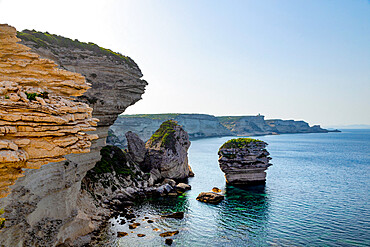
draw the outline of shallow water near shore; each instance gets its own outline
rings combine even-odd
[[[174,241],[172,246],[370,246],[370,197],[369,193],[370,171],[370,130],[345,130],[341,133],[300,134],[256,137],[270,144],[267,148],[271,155],[273,165],[267,171],[267,181],[265,186],[256,186],[245,188],[226,186],[224,176],[218,165],[218,148],[231,137],[200,139],[193,141],[189,151],[189,161],[195,174],[194,178],[188,179],[192,189],[182,196],[175,198],[161,198],[145,202],[133,207],[134,214],[141,215],[134,221],[142,224],[135,229],[128,229],[128,223],[121,225],[116,219],[112,219],[105,238],[99,245],[104,246],[164,246],[164,239],[158,235],[163,232],[179,230],[179,234],[171,237]],[[222,189],[225,194],[225,200],[218,205],[205,204],[195,199],[200,192],[211,190],[214,186]],[[160,215],[178,211],[185,211],[185,219],[175,219],[161,218]],[[130,235],[120,238],[116,237],[116,231],[127,231]],[[151,223],[143,217],[148,217],[155,222]],[[137,234],[146,234],[139,238]],[[153,231],[156,227],[161,231]]]

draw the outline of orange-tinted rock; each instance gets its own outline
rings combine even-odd
[[[222,192],[221,189],[220,189],[216,187],[214,187],[213,189],[212,187],[212,192],[218,193]]]
[[[161,233],[160,236],[163,237],[168,237],[176,235],[180,232],[178,231],[166,231],[168,232]]]
[[[92,109],[86,103],[76,102],[71,96],[80,96],[90,87],[82,75],[57,68],[56,64],[51,60],[39,58],[37,54],[31,52],[29,47],[16,43],[20,41],[16,36],[16,29],[7,25],[0,25],[0,163],[0,198],[4,197],[10,192],[8,187],[15,183],[16,179],[22,176],[23,168],[37,169],[46,164],[64,160],[64,155],[75,153],[86,153],[90,151],[91,141],[98,137],[94,135],[88,135],[84,132],[95,130],[98,120],[91,117]]]
[[[128,235],[128,233],[126,232],[117,232],[117,237],[123,237]]]
[[[216,204],[220,203],[223,199],[224,201],[224,196],[213,192],[201,192],[196,199],[196,200],[207,203]]]

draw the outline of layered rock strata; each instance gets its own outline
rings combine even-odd
[[[269,153],[266,149],[267,143],[259,140],[248,138],[240,138],[236,139],[232,139],[225,143],[221,146],[218,153],[219,157],[219,164],[221,169],[225,174],[226,181],[228,184],[245,185],[265,183],[266,178],[266,174],[265,170],[273,164],[268,163],[270,159]]]
[[[319,125],[310,126],[307,122],[301,121],[276,119],[270,120],[265,120],[265,117],[261,115],[253,116],[230,116],[216,117],[211,115],[201,114],[138,114],[136,115],[120,115],[115,123],[110,128],[108,139],[108,144],[119,146],[123,148],[127,146],[127,141],[125,137],[126,132],[131,131],[137,134],[142,140],[147,141],[158,128],[162,122],[171,119],[177,121],[189,135],[190,140],[198,138],[202,138],[228,136],[251,136],[266,135],[300,133],[325,133],[329,131],[320,127]]]
[[[215,116],[203,114],[148,114],[142,115],[123,115],[119,116],[115,123],[110,128],[111,133],[108,139],[110,144],[124,147],[127,145],[127,141],[125,137],[125,132],[131,131],[137,134],[142,140],[147,141],[154,133],[164,121],[171,120],[177,121],[179,125],[181,125],[188,134],[190,139],[209,137],[215,137],[233,135],[230,131],[221,124]]]
[[[98,140],[93,140],[89,153],[70,154],[63,157],[68,160],[50,163],[37,170],[26,170],[23,177],[19,178],[15,185],[11,185],[12,193],[4,198],[0,199],[0,208],[4,208],[5,228],[0,231],[0,246],[55,246],[59,245],[68,246],[79,246],[90,242],[88,234],[98,229],[103,219],[110,215],[110,210],[101,206],[99,201],[91,195],[91,191],[85,190],[83,179],[101,158],[100,151],[105,145],[109,127],[120,113],[140,99],[147,83],[139,78],[143,77],[137,65],[129,58],[100,47],[92,43],[88,44],[51,34],[32,31],[22,32],[17,35],[22,39],[21,43],[29,47],[42,57],[52,59],[60,68],[83,74],[92,87],[83,96],[78,96],[78,100],[85,102],[94,107],[92,115],[100,119],[95,131],[89,132],[99,136]]]
[[[90,153],[91,140],[97,139],[97,135],[89,135],[84,132],[94,130],[98,120],[92,117],[92,109],[87,104],[73,101],[70,96],[78,96],[83,94],[89,87],[84,77],[79,74],[59,69],[53,61],[46,59],[41,59],[37,54],[30,52],[30,48],[16,43],[20,41],[16,36],[16,29],[7,25],[0,25],[0,140],[0,198],[6,196],[10,191],[8,187],[14,183],[16,179],[22,175],[24,168],[37,169],[48,163],[65,160],[64,155],[75,153]]]
[[[176,179],[179,180],[188,178],[190,171],[188,161],[188,150],[190,146],[189,136],[185,130],[173,120],[170,120],[163,122],[159,128],[146,143],[147,153],[145,161],[145,167],[151,174],[151,178],[150,183],[158,180],[164,178]]]
[[[56,62],[60,67],[69,71],[77,72],[84,76],[91,85],[91,87],[84,95],[79,97],[79,100],[89,104],[93,107],[93,116],[100,120],[97,126],[109,126],[113,124],[119,114],[125,111],[126,108],[140,100],[147,84],[145,80],[139,79],[143,76],[141,71],[135,62],[131,58],[98,46],[93,43],[84,43],[77,40],[72,40],[61,36],[33,31],[25,30],[18,33],[18,37],[22,40],[21,43],[31,48],[33,52],[38,53],[41,57],[48,58]]]
[[[259,115],[255,116],[231,116],[217,117],[223,126],[230,130],[233,135],[241,136],[262,135],[280,134],[305,133],[325,133],[329,130],[323,129],[318,125],[310,127],[308,123],[304,121],[286,120],[277,119],[265,120],[264,115]]]

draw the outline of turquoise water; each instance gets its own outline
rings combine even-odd
[[[270,144],[267,148],[271,155],[273,165],[267,171],[267,181],[265,186],[257,186],[246,188],[236,188],[232,186],[226,186],[224,177],[218,166],[217,149],[231,137],[202,139],[193,141],[189,151],[189,161],[195,174],[194,178],[188,179],[193,189],[181,198],[163,198],[136,206],[134,211],[141,216],[136,221],[143,223],[136,230],[128,230],[128,226],[116,224],[109,229],[110,232],[123,231],[134,231],[127,236],[119,239],[112,236],[108,240],[108,246],[164,246],[164,240],[152,228],[158,228],[162,231],[167,230],[180,230],[179,234],[174,236],[173,246],[370,246],[370,195],[369,191],[370,173],[370,130],[346,130],[341,133],[311,134],[301,134],[257,137]],[[211,190],[215,186],[221,188],[227,199],[218,205],[210,205],[194,200],[200,192]],[[185,211],[185,219],[162,219],[158,215],[176,211]],[[145,216],[149,216],[155,223],[149,224],[141,219]],[[146,237],[138,238],[136,233],[144,233]]]

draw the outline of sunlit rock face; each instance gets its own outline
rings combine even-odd
[[[270,159],[269,153],[266,149],[267,143],[259,140],[248,138],[239,138],[237,139],[232,139],[223,144],[220,148],[218,153],[219,157],[219,164],[221,169],[225,174],[227,184],[238,185],[265,184],[266,174],[265,170],[273,164],[268,163]]]
[[[86,153],[90,151],[91,141],[97,139],[97,135],[89,135],[84,132],[95,130],[98,120],[92,117],[93,109],[86,104],[76,101],[70,96],[80,96],[90,87],[82,75],[57,68],[56,64],[52,60],[42,59],[36,54],[30,51],[29,47],[16,43],[20,41],[16,36],[16,29],[7,25],[0,25],[0,151],[0,198],[5,197],[10,191],[8,187],[13,184],[18,177],[22,176],[23,168],[37,169],[46,164],[64,160],[64,155],[75,153]]]
[[[34,31],[25,30],[17,34],[22,43],[33,50],[32,51],[40,55],[41,57],[53,60],[60,68],[79,73],[84,76],[91,87],[84,95],[78,97],[79,101],[87,103],[93,107],[93,116],[100,120],[97,126],[109,126],[113,124],[119,114],[125,111],[126,108],[140,100],[143,93],[144,93],[147,82],[141,79],[142,73],[139,67],[131,58],[98,46],[92,43],[85,43],[56,35]]]
[[[148,169],[151,174],[150,184],[162,178],[179,179],[185,179],[189,177],[190,169],[188,161],[188,150],[190,146],[189,136],[185,130],[174,120],[169,120],[162,123],[160,127],[146,143],[147,153],[146,158],[144,163],[148,163],[144,166],[151,168]]]
[[[0,246],[86,246],[91,240],[89,233],[97,230],[105,217],[109,217],[110,210],[101,206],[102,202],[97,201],[81,185],[88,171],[94,168],[95,164],[101,159],[100,150],[104,146],[109,127],[120,113],[140,99],[147,83],[139,78],[143,77],[137,65],[129,58],[100,47],[55,35],[33,31],[17,33],[17,37],[21,39],[20,43],[30,48],[42,58],[53,60],[60,69],[81,73],[92,86],[81,96],[77,96],[74,100],[89,104],[93,108],[92,115],[100,120],[95,131],[89,132],[98,135],[99,139],[93,140],[89,153],[73,153],[64,156],[65,161],[52,162],[37,169],[26,169],[23,176],[18,179],[15,184],[11,186],[11,193],[6,197],[0,199],[0,209],[4,207],[5,213],[1,216],[6,219],[5,226],[0,232]]]

